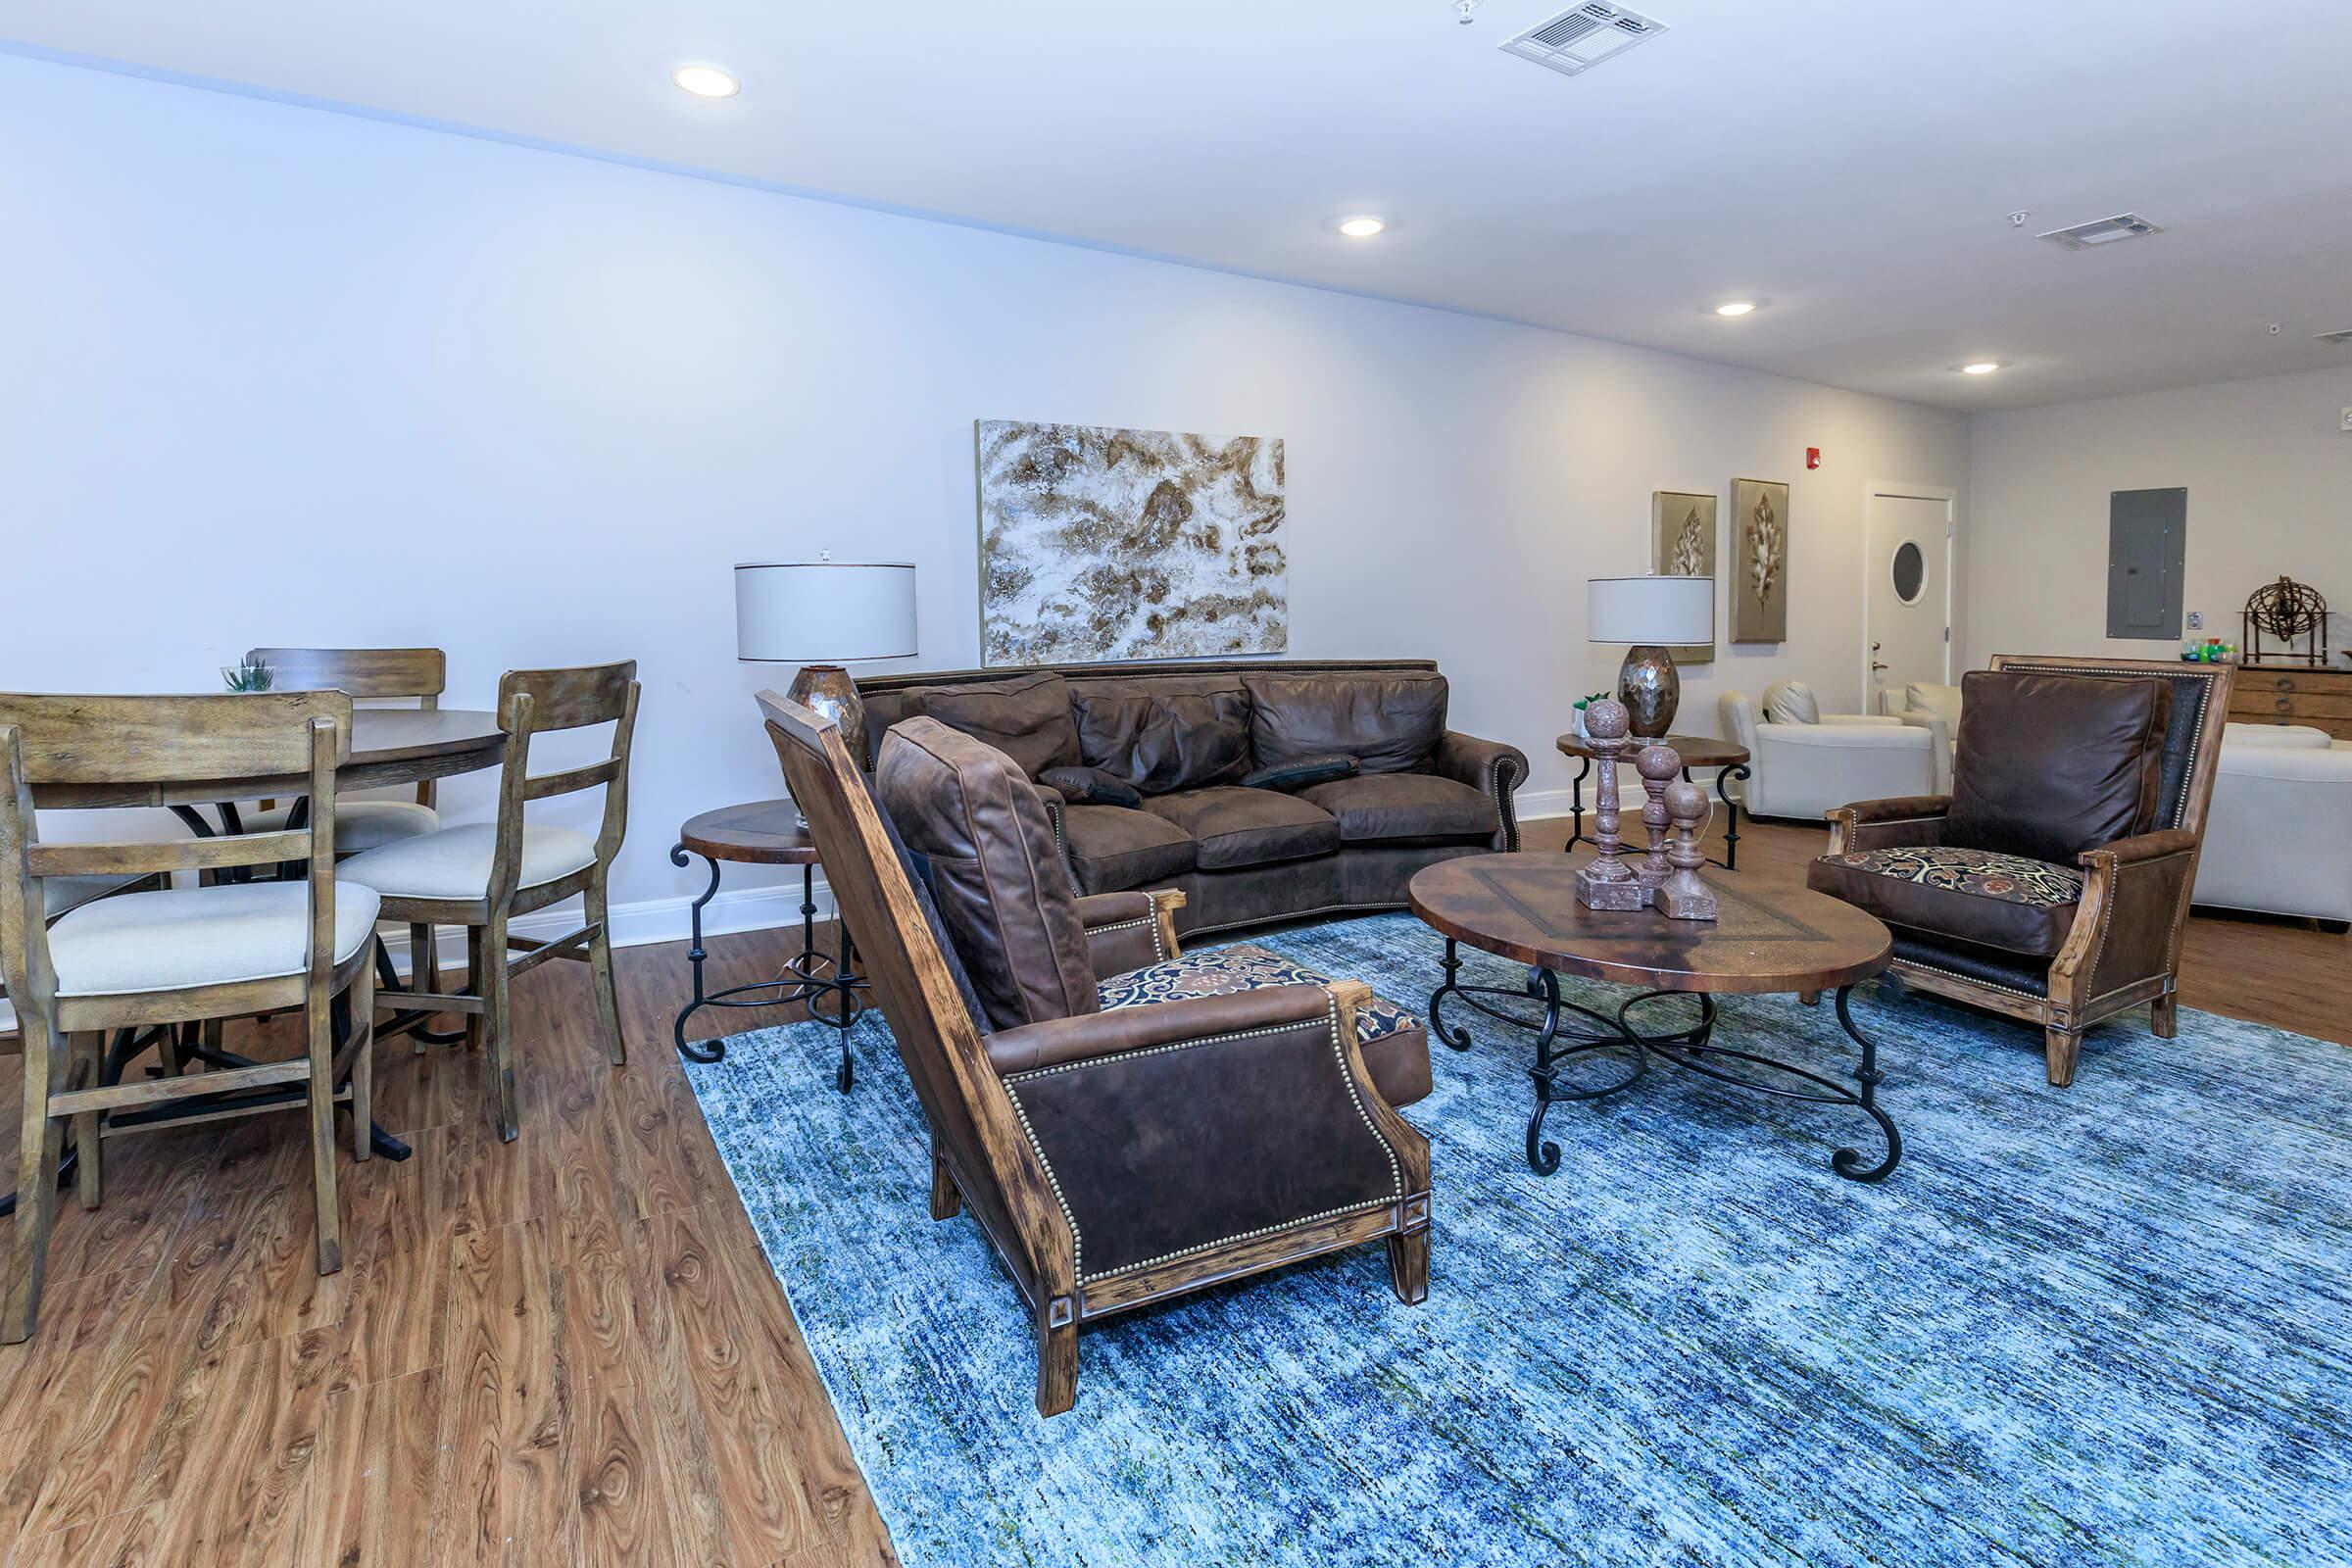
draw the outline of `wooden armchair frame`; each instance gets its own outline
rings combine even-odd
[[[2079,858],[2084,889],[2066,942],[2048,967],[2040,994],[1908,953],[1899,940],[1891,971],[1910,986],[2042,1026],[2048,1082],[2057,1088],[2072,1085],[2082,1034],[2099,1021],[2149,1005],[2152,1033],[2166,1040],[2177,1036],[2180,957],[2232,683],[2232,666],[2173,662],[1999,655],[1989,668],[2104,677],[2160,676],[2201,689],[2186,770],[2150,832],[2089,850]],[[1948,795],[1846,805],[1832,811],[1829,856],[1940,843]]]
[[[103,1201],[103,1140],[121,1133],[275,1110],[307,1100],[311,1127],[318,1273],[333,1273],[342,1265],[332,1111],[338,1098],[352,1102],[355,1158],[369,1157],[373,973],[366,942],[341,963],[335,962],[334,804],[336,768],[349,760],[351,699],[339,692],[160,697],[0,696],[0,743],[8,783],[0,802],[0,941],[24,1056],[24,1092],[13,1271],[0,1311],[0,1342],[22,1343],[36,1324],[66,1120],[75,1127],[80,1200],[90,1208]],[[308,889],[309,956],[305,971],[284,976],[155,991],[59,997],[40,886],[48,876],[164,874],[300,863]],[[189,841],[44,844],[39,838],[32,787],[57,783],[153,786],[189,778],[230,780],[303,773],[319,810],[309,824],[274,832]],[[298,1010],[305,1017],[307,1052],[286,1060],[112,1084],[101,1083],[109,1032]],[[348,1040],[336,1048],[332,1004],[346,990],[352,995]],[[168,1106],[200,1095],[206,1103],[175,1116]]]
[[[608,888],[611,863],[625,837],[629,758],[640,692],[634,660],[602,665],[510,671],[500,680],[499,714],[508,741],[503,755],[494,851],[485,898],[447,899],[385,895],[382,917],[425,928],[448,923],[467,928],[467,977],[464,994],[437,993],[437,971],[414,960],[410,989],[382,996],[385,1006],[423,1013],[452,1012],[466,1014],[467,1046],[478,1050],[486,1034],[493,1057],[497,1125],[504,1142],[518,1136],[512,1032],[511,981],[558,956],[588,963],[611,1061],[616,1067],[626,1062],[612,966]],[[559,878],[525,887],[520,884],[526,803],[600,787],[606,792],[593,862]],[[612,723],[610,754],[594,763],[534,776],[528,768],[532,742],[541,733]],[[578,895],[586,916],[580,930],[546,941],[511,935],[510,921]]]
[[[1355,1011],[1371,995],[1360,982],[1280,989],[1313,994],[1317,1020],[1326,1020],[1365,1117],[1396,1157],[1398,1184],[1395,1200],[1299,1222],[1090,1281],[1081,1278],[1075,1231],[1050,1169],[959,992],[868,788],[834,723],[771,692],[759,699],[787,782],[825,856],[829,886],[867,961],[867,971],[932,1131],[931,1213],[942,1220],[968,1206],[1000,1255],[1033,1316],[1039,1355],[1036,1406],[1044,1416],[1067,1410],[1075,1400],[1078,1328],[1099,1318],[1320,1253],[1385,1238],[1394,1288],[1409,1303],[1427,1296],[1429,1211],[1429,1145],[1374,1091],[1356,1040]],[[1173,896],[1116,895],[1130,905],[1099,904],[1090,924],[1114,951],[1133,951],[1139,937],[1174,956]],[[1095,1024],[1107,1014],[1004,1031],[989,1039]],[[1174,1024],[1185,1003],[1151,1007]]]

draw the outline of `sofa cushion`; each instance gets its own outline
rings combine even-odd
[[[1348,843],[1463,838],[1491,839],[1500,826],[1494,802],[1477,789],[1454,780],[1426,774],[1386,773],[1363,775],[1314,786],[1300,792],[1300,797],[1332,814],[1339,823],[1341,839]]]
[[[930,717],[905,719],[885,736],[878,756],[874,787],[909,851],[926,858],[930,890],[982,1005],[985,1027],[994,1030],[1096,1010],[1096,982],[1075,896],[1060,862],[1043,801],[1010,757]]]
[[[1331,854],[1340,849],[1340,825],[1328,812],[1299,798],[1269,791],[1226,785],[1151,798],[1144,808],[1184,831],[1195,841],[1197,864],[1202,870],[1231,869]]]
[[[2037,957],[2056,956],[2073,925],[2084,882],[2080,871],[2029,858],[1944,845],[1891,848],[1820,858],[1808,867],[1807,886],[1866,910],[1887,924]]]
[[[1123,780],[1102,768],[1061,765],[1044,769],[1039,776],[1040,781],[1053,789],[1066,801],[1075,804],[1096,804],[1133,808],[1141,807],[1141,794]]]
[[[1004,680],[910,689],[901,695],[907,713],[929,716],[1010,757],[1029,778],[1036,778],[1048,767],[1082,762],[1067,682],[1058,673],[1043,672]]]
[[[1110,773],[1148,796],[1237,781],[1249,766],[1249,695],[1236,683],[1222,689],[1175,690],[1139,680],[1085,685],[1074,689],[1073,703],[1079,749],[1086,764]]]
[[[1388,673],[1290,675],[1252,672],[1243,678],[1250,697],[1250,747],[1256,765],[1263,766],[1335,754],[1353,757],[1364,774],[1428,770],[1446,732],[1448,689],[1445,676],[1432,671],[1396,671]]]
[[[1064,835],[1080,889],[1089,894],[1163,886],[1193,869],[1197,849],[1191,836],[1177,825],[1148,811],[1107,805],[1070,805],[1064,810]]]
[[[1818,724],[1822,718],[1817,696],[1806,683],[1791,681],[1777,681],[1765,688],[1763,699],[1766,718],[1774,723],[1794,724]]]
[[[2154,827],[2172,696],[2171,687],[2155,679],[2121,679],[2017,671],[1972,671],[1965,677],[1961,729],[1955,740],[1952,806],[1941,836],[1944,844],[2070,865],[2082,852]]]
[[[1301,793],[1312,786],[1356,776],[1358,769],[1354,759],[1346,755],[1304,759],[1258,767],[1238,781],[1246,787],[1278,790],[1287,793]]]
[[[1202,949],[1102,981],[1099,994],[1102,1010],[1297,984],[1329,986],[1333,979],[1263,948],[1242,945],[1218,949]],[[1355,1011],[1359,1047],[1375,1088],[1392,1106],[1407,1105],[1427,1096],[1432,1086],[1427,1037],[1420,1020],[1401,1006],[1377,997]]]

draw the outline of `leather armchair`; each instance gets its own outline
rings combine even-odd
[[[2072,1084],[2082,1033],[2099,1020],[2147,1005],[2153,1033],[2169,1039],[2178,1032],[2177,975],[2231,675],[2229,666],[2124,661],[2004,658],[1971,677],[1966,725],[1987,733],[1959,747],[1956,796],[1920,794],[1844,805],[1832,811],[1829,851],[1808,869],[1808,885],[1877,913],[1894,933],[1894,973],[1910,985],[2042,1025],[2049,1083]]]
[[[1745,692],[1726,692],[1719,700],[1723,732],[1750,752],[1750,776],[1741,788],[1741,804],[1751,815],[1820,820],[1828,817],[1834,808],[1856,801],[1928,794],[1936,788],[1934,741],[1928,732],[1887,715],[1821,714],[1816,722],[1799,723],[1763,721]]]
[[[926,716],[903,720],[884,738],[869,787],[833,724],[771,693],[760,699],[792,793],[808,816],[832,885],[932,1130],[931,1215],[943,1221],[968,1210],[996,1248],[1033,1315],[1039,1352],[1036,1408],[1052,1416],[1075,1401],[1078,1328],[1098,1318],[1329,1250],[1382,1240],[1395,1293],[1409,1305],[1427,1297],[1430,1200],[1428,1144],[1394,1107],[1427,1089],[1427,1041],[1419,1023],[1355,983],[1314,975],[1262,949],[1180,953],[1173,924],[1184,895],[1168,889],[1076,897],[1054,853],[1044,804],[1010,757]]]

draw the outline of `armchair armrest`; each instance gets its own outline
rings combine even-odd
[[[1515,808],[1515,788],[1529,776],[1529,760],[1518,747],[1448,730],[1441,739],[1434,765],[1437,774],[1467,784],[1490,796],[1496,807],[1498,825],[1492,847],[1505,853],[1519,849],[1519,839]]]
[[[1174,913],[1187,903],[1184,893],[1171,889],[1148,891],[1137,890],[1079,897],[1075,903],[1087,939],[1090,958],[1099,980],[1178,956],[1181,951],[1173,925]]]
[[[1842,714],[1825,713],[1820,715],[1817,723],[1821,725],[1854,727],[1876,727],[1883,728],[1904,723],[1900,717],[1887,714]]]
[[[1191,1044],[1250,1031],[1321,1022],[1330,1018],[1333,995],[1322,986],[1289,985],[1116,1008],[1019,1025],[985,1037],[991,1061],[1001,1076],[1104,1059],[1132,1053]]]
[[[2051,971],[2051,993],[2071,992],[2084,1010],[2118,992],[2152,985],[2166,990],[2177,967],[2201,841],[2196,834],[2175,828],[2130,837],[2082,853],[2077,860],[2085,873],[2084,889],[2073,928]]]
[[[1828,815],[1831,827],[1830,856],[1886,848],[1939,845],[1942,828],[1952,801],[1945,795],[1893,798],[1856,803],[1833,808]]]

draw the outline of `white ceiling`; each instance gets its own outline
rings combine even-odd
[[[1569,0],[1482,0],[1474,25],[1457,25],[1449,0],[0,0],[0,38],[29,48],[1555,327],[1959,409],[2006,407],[2352,363],[2313,333],[2352,325],[2352,8],[2335,0],[1642,0],[1672,30],[1574,79],[1499,53],[1498,45]],[[2130,210],[2168,231],[2102,251],[2067,254],[2033,234]],[[687,98],[666,77],[684,60],[719,63],[743,77],[742,96],[716,104]],[[1390,216],[1391,232],[1370,244],[1340,239],[1331,221],[1363,210]],[[1770,302],[1744,321],[1717,320],[1704,307],[1742,294]],[[1960,377],[1949,367],[1982,357],[2010,363],[1996,376]]]

